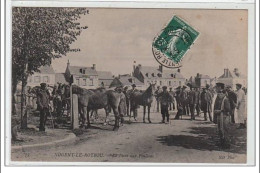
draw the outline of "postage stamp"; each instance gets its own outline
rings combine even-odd
[[[156,60],[162,65],[169,68],[177,68],[181,66],[181,62],[186,52],[187,52],[198,37],[199,36],[199,32],[197,31],[184,21],[180,18],[178,16],[174,15],[170,22],[167,25],[161,32],[157,37],[155,37],[152,47],[153,53]]]

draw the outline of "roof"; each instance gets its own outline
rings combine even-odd
[[[65,74],[63,73],[56,73],[55,76],[55,83],[60,83],[65,84],[69,82],[66,81]]]
[[[199,74],[195,77],[203,79],[211,79],[211,77],[209,75]]]
[[[68,66],[70,73],[70,74],[77,75],[88,75],[97,76],[98,74],[96,70],[91,67],[77,66]],[[85,70],[85,74],[81,73],[80,71],[81,69]]]
[[[227,70],[227,71],[226,75],[225,73],[218,78],[245,78],[244,75],[243,75],[240,73],[236,73],[233,71],[228,70],[230,69],[224,69],[224,71]]]
[[[134,84],[139,85],[143,85],[145,84],[140,81],[135,77],[124,76],[120,76],[119,78],[118,76],[118,80],[125,86],[126,85],[130,85]]]
[[[41,66],[39,69],[41,74],[55,74],[55,72],[51,65],[50,66],[48,65],[44,65],[46,66]]]
[[[140,66],[140,72],[143,74],[144,78],[149,78],[147,79],[156,78],[173,78],[184,79],[183,75],[180,73],[173,70],[163,70],[163,72],[160,71],[157,67],[147,66]]]
[[[113,77],[113,76],[111,72],[107,71],[97,71],[98,77],[100,79],[111,79],[112,81]]]

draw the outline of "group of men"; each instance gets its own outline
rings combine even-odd
[[[204,120],[207,120],[207,116],[210,118],[208,119],[218,125],[218,131],[221,141],[221,146],[226,147],[230,147],[230,140],[229,131],[231,123],[240,123],[238,129],[246,128],[246,99],[245,92],[242,88],[242,84],[236,84],[236,91],[233,91],[231,86],[226,86],[222,83],[217,83],[213,90],[208,84],[202,88],[201,92],[198,87],[194,85],[190,84],[186,85],[190,87],[189,91],[186,90],[186,86],[181,87],[177,87],[175,93],[170,87],[170,91],[167,91],[167,87],[163,86],[161,92],[159,85],[156,91],[157,111],[159,111],[159,105],[161,106],[162,122],[165,123],[165,117],[167,118],[167,122],[169,122],[169,108],[171,111],[171,104],[174,104],[174,98],[176,101],[177,113],[174,119],[179,119],[183,115],[191,115],[191,120],[195,120],[195,110],[198,117],[200,114],[200,109],[204,114]],[[235,111],[236,113],[236,121],[235,118]]]
[[[204,119],[207,120],[207,114],[211,122],[212,120],[212,110],[211,105],[212,107],[213,94],[209,89],[209,84],[205,87],[203,87],[201,92],[200,90],[196,85],[188,84],[189,85],[185,86],[181,87],[181,86],[177,87],[175,91],[173,91],[171,87],[169,91],[168,92],[166,86],[162,87],[163,89],[161,92],[160,87],[161,86],[158,86],[156,92],[155,90],[155,94],[157,105],[157,112],[159,112],[159,108],[161,104],[161,112],[163,117],[169,115],[168,109],[169,110],[171,110],[177,108],[177,113],[175,117],[175,119],[179,119],[183,115],[189,115],[191,116],[191,120],[195,120],[195,110],[197,114],[198,117],[201,111],[205,112],[204,113]],[[189,91],[187,90],[187,86],[191,89]],[[167,99],[166,99],[162,97],[167,97]],[[176,102],[176,107],[175,104],[175,100]],[[164,119],[161,121],[164,122]],[[166,108],[167,106],[167,110],[166,112]]]

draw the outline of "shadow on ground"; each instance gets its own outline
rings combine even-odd
[[[178,146],[183,147],[189,149],[193,149],[205,151],[223,151],[233,153],[242,154],[246,154],[246,130],[238,130],[235,126],[231,128],[230,136],[232,136],[231,140],[232,140],[231,148],[229,149],[222,149],[219,144],[219,140],[218,136],[216,132],[216,128],[215,126],[207,127],[203,127],[203,125],[199,127],[192,127],[186,131],[184,131],[192,134],[190,135],[177,135],[159,136],[157,137],[157,141],[158,141],[164,145],[171,146]]]

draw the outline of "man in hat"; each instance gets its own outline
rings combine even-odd
[[[194,90],[195,86],[191,84],[189,84],[190,90],[188,98],[189,102],[189,104],[191,115],[191,120],[195,120],[195,116],[194,114],[196,106],[198,103],[197,104],[198,99],[195,91]]]
[[[155,95],[157,107],[157,112],[159,112],[160,101],[158,96],[162,91],[160,88],[160,86],[157,86],[157,90],[155,91]]]
[[[209,89],[209,85],[205,86],[207,87],[203,87],[203,90],[200,95],[201,103],[201,109],[204,113],[204,120],[207,121],[207,113],[208,113],[210,121],[212,121],[211,113],[212,109],[211,107],[212,103],[212,96],[208,89]]]
[[[171,101],[169,105],[170,106],[170,110],[175,110],[175,104],[174,103],[175,99],[174,96],[175,98],[175,93],[172,89],[172,87],[169,88],[169,93],[171,97]]]
[[[186,90],[187,87],[184,85],[182,88],[181,92],[180,93],[180,100],[181,104],[183,107],[183,114],[185,115],[189,115],[189,110],[188,101],[189,103],[188,98],[188,92]]]
[[[129,87],[125,86],[123,92],[125,95],[126,102],[127,112],[128,117],[130,115],[129,112],[130,101],[129,98],[130,100],[129,95],[128,88]]]
[[[42,83],[40,84],[41,88],[39,90],[37,94],[37,101],[38,109],[40,112],[40,123],[39,130],[41,131],[45,131],[45,126],[48,114],[49,114],[49,110],[50,106],[49,108],[50,100],[50,94],[46,87],[46,83]]]
[[[180,86],[176,88],[175,97],[177,105],[176,104],[177,109],[177,113],[174,119],[179,119],[179,118],[183,113],[183,107],[180,100],[181,87]]]
[[[235,92],[233,91],[231,86],[229,85],[227,85],[226,88],[228,98],[230,102],[231,112],[230,111],[231,117],[231,122],[234,123],[235,123],[234,114],[237,102],[237,96]]]
[[[238,83],[237,85],[236,83],[236,87],[237,91],[236,90],[237,98],[237,117],[238,123],[241,125],[237,128],[246,128],[246,100],[245,92],[242,89],[242,85]]]
[[[168,110],[169,104],[171,101],[171,97],[168,91],[167,90],[167,86],[163,86],[163,90],[162,92],[158,94],[158,98],[160,98],[161,108],[162,119],[162,123],[165,123],[165,117],[167,118],[167,122],[169,122],[169,114]]]
[[[214,109],[214,116],[217,117],[218,132],[220,137],[220,143],[223,148],[229,148],[230,146],[230,138],[229,134],[230,128],[230,110],[231,112],[230,106],[230,102],[225,92],[223,83],[216,83],[216,87],[217,95],[215,102]]]
[[[132,86],[132,88],[129,92],[130,106],[130,115],[132,111],[134,115],[134,118],[137,122],[137,118],[136,120],[137,116],[138,111],[137,113],[138,105],[135,105],[134,101],[133,103],[132,95],[139,90],[136,89],[136,85],[134,84],[130,85]]]
[[[195,107],[197,115],[198,117],[200,114],[200,92],[199,87],[195,85],[194,88],[195,86],[195,91],[196,105]]]

